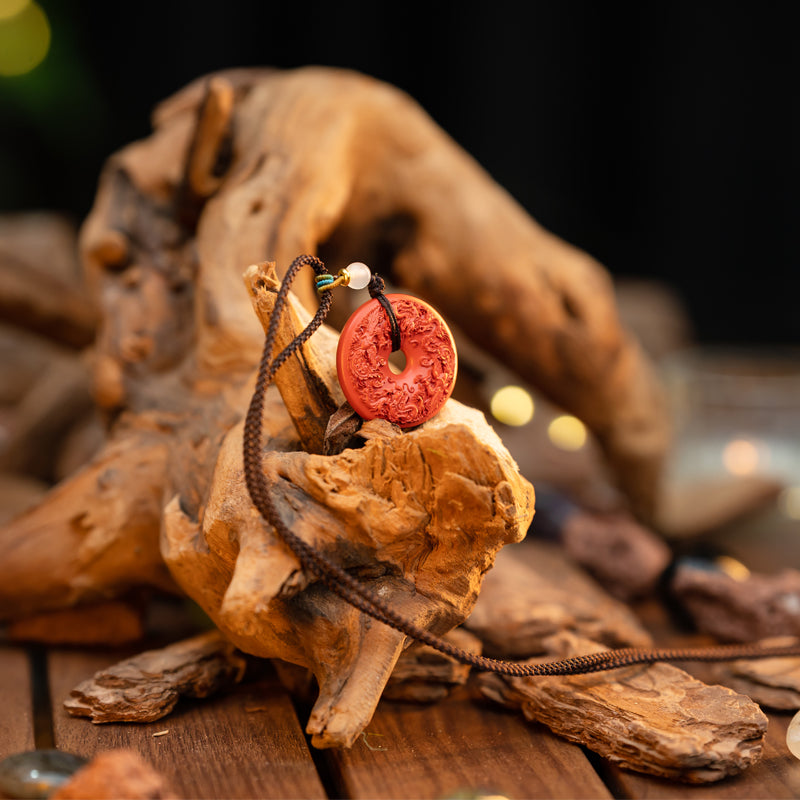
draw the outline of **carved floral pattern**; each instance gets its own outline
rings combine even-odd
[[[339,357],[340,382],[351,406],[364,418],[383,418],[404,428],[420,424],[437,414],[452,392],[457,370],[457,357],[451,333],[438,313],[426,303],[406,295],[386,295],[392,304],[401,331],[401,349],[406,357],[406,366],[400,374],[393,373],[389,366],[389,357],[392,351],[389,324],[384,310],[375,299],[355,312],[342,333],[346,350]]]

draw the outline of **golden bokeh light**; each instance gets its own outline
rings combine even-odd
[[[24,8],[30,4],[31,0],[0,0],[0,21],[13,17],[20,13]]]
[[[532,419],[535,412],[535,405],[531,394],[522,387],[510,385],[500,388],[492,397],[490,403],[490,410],[493,417],[500,422],[506,425],[517,427],[527,425]]]
[[[553,445],[562,450],[573,452],[580,450],[587,442],[587,431],[585,425],[576,417],[569,415],[561,415],[552,420],[548,427],[548,436]]]
[[[729,442],[722,451],[722,463],[726,470],[733,475],[740,476],[750,475],[756,472],[761,463],[761,456],[758,445],[749,439],[736,439]]]
[[[792,520],[800,520],[800,486],[788,487],[782,491],[778,499],[779,506],[784,515]]]
[[[728,555],[719,555],[714,560],[716,566],[726,575],[736,581],[741,582],[747,580],[750,576],[750,570],[740,561]]]
[[[49,51],[51,39],[51,30],[47,17],[39,4],[30,0],[0,0],[0,76],[19,76],[28,73],[41,63]]]

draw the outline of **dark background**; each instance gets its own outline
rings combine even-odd
[[[41,208],[64,210],[79,222],[89,210],[102,161],[117,148],[148,133],[152,105],[192,79],[213,69],[247,65],[293,66],[319,64],[354,68],[405,89],[545,227],[595,256],[616,276],[652,278],[668,282],[685,302],[700,343],[797,344],[800,340],[797,216],[800,210],[798,140],[798,43],[789,3],[727,3],[613,4],[582,2],[482,3],[346,3],[198,2],[189,0],[125,3],[40,0],[53,28],[53,43],[46,61],[28,76],[0,80],[0,212]]]

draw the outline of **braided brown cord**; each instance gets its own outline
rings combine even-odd
[[[384,293],[385,289],[385,284],[382,278],[378,274],[373,274],[370,280],[367,288],[371,298],[378,300],[385,312],[390,329],[390,338],[392,346],[392,353],[401,350],[401,334],[399,324],[390,302]]]
[[[329,290],[322,294],[319,308],[309,324],[282,352],[272,357],[279,319],[284,309],[291,284],[303,266],[311,266],[317,275],[325,274],[324,263],[314,256],[303,255],[293,261],[279,289],[267,333],[254,392],[245,421],[243,453],[246,484],[254,505],[295,555],[306,570],[313,574],[337,595],[367,615],[448,656],[481,671],[489,671],[516,677],[541,676],[560,676],[589,673],[656,661],[720,661],[744,658],[800,656],[800,645],[767,648],[756,644],[726,645],[705,648],[663,649],[625,648],[584,655],[546,663],[524,664],[478,656],[455,646],[398,614],[366,586],[293,533],[281,519],[271,498],[262,467],[262,422],[265,392],[276,371],[322,324],[330,308],[332,298]]]

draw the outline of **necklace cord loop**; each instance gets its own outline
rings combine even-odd
[[[371,277],[367,288],[371,297],[378,300],[386,313],[390,328],[390,334],[392,346],[392,353],[401,350],[401,334],[398,320],[391,304],[385,294],[385,281],[378,275],[374,273]]]
[[[540,663],[521,663],[480,656],[457,647],[404,617],[387,605],[369,588],[293,533],[283,521],[271,496],[262,465],[262,446],[263,414],[265,393],[274,375],[281,365],[303,345],[324,322],[332,302],[331,291],[322,292],[318,309],[306,328],[275,357],[273,351],[279,322],[292,283],[303,266],[311,266],[317,276],[326,275],[325,266],[318,257],[302,254],[291,263],[278,291],[259,365],[254,393],[245,419],[243,453],[246,486],[255,507],[299,560],[302,566],[320,580],[328,589],[365,614],[461,663],[482,671],[489,671],[513,677],[562,676],[590,673],[657,661],[724,661],[736,659],[800,656],[800,644],[777,647],[766,647],[755,644],[738,644],[684,649],[624,648]],[[383,294],[383,279],[374,275],[369,286],[371,296],[385,301],[384,308],[392,306]],[[399,346],[399,326],[393,311],[386,310],[390,323],[396,325]]]

